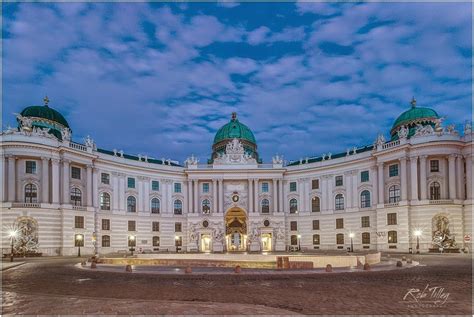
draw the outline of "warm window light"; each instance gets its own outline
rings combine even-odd
[[[354,233],[351,232],[349,235],[350,238],[354,238]]]
[[[420,230],[415,230],[414,233],[414,235],[418,237],[422,235],[422,231]]]

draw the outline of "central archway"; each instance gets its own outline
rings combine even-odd
[[[232,208],[225,214],[226,238],[226,249],[231,252],[246,251],[247,247],[247,216],[243,209],[239,208]]]

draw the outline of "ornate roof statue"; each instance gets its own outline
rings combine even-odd
[[[228,143],[225,148],[225,153],[221,154],[214,160],[214,164],[257,164],[256,160],[252,156],[247,154],[242,144],[238,139],[234,138],[233,140]]]

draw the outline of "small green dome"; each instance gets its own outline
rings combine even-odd
[[[49,120],[55,122],[64,126],[68,128],[70,128],[68,123],[62,114],[46,105],[44,106],[30,106],[24,109],[20,114],[25,117],[30,117],[41,118]]]
[[[233,113],[231,121],[220,128],[217,132],[214,139],[214,145],[222,141],[236,138],[241,140],[245,140],[254,144],[256,144],[255,138],[252,132],[246,125],[241,123],[237,118],[235,113]]]
[[[414,121],[426,119],[429,120],[435,119],[439,119],[439,115],[433,109],[421,107],[412,107],[412,108],[402,113],[396,120],[393,125],[392,129],[394,129],[399,126],[403,125],[408,124]]]

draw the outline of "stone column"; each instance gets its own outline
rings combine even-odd
[[[458,155],[456,161],[456,169],[457,189],[457,197],[460,199],[464,200],[464,166],[463,157],[460,155]]]
[[[259,181],[258,179],[254,179],[254,212],[258,212],[259,210]]]
[[[420,156],[420,197],[421,200],[426,200],[427,198],[427,166],[426,168],[427,156],[425,155],[421,155],[423,156]]]
[[[188,180],[187,182],[188,186],[188,211],[186,212],[191,213],[193,212],[193,184],[192,180]]]
[[[150,213],[150,178],[146,177],[144,179],[143,186],[144,184],[143,192],[144,208],[144,212]],[[184,204],[185,206],[185,201]]]
[[[59,159],[53,159],[51,160],[52,166],[51,185],[52,191],[52,203],[55,204],[59,204],[60,198],[60,179],[59,166],[60,162]]]
[[[305,205],[306,211],[311,212],[311,203],[310,192],[310,180],[309,178],[305,178],[304,180],[305,188],[305,196],[304,201],[305,199]]]
[[[11,202],[15,202],[16,200],[16,157],[12,156],[8,156],[8,201]]]
[[[346,208],[351,208],[353,204],[352,182],[352,173],[350,172],[345,172],[344,175],[344,185],[346,189],[346,193],[345,197],[346,203]]]
[[[377,174],[378,178],[377,182],[378,184],[378,203],[380,204],[384,204],[385,198],[384,187],[385,189],[384,180],[384,164],[383,162],[379,162],[377,165],[378,170]]]
[[[199,196],[198,179],[194,180],[194,213],[198,213],[199,209]]]
[[[46,157],[42,157],[42,177],[41,182],[42,186],[41,190],[42,194],[42,203],[49,203],[49,158]]]
[[[276,213],[278,209],[278,202],[277,185],[277,179],[273,179],[272,187],[273,203],[273,209],[272,207],[273,213]]]
[[[219,178],[218,183],[219,189],[218,187],[219,193],[219,208],[218,212],[224,212],[224,202],[223,181],[225,180]]]
[[[320,204],[321,202],[321,210],[324,211],[328,210],[328,193],[327,195],[328,187],[328,177],[325,175],[321,177],[321,187],[322,191],[321,198]]]
[[[138,182],[137,183],[137,212],[143,212],[144,208],[143,189],[144,191],[143,181],[143,177],[139,176],[140,177],[137,177]]]
[[[418,174],[417,169],[418,157],[414,156],[410,158],[410,176],[411,200],[418,200]]]
[[[248,210],[249,213],[253,212],[254,205],[253,200],[253,181],[252,179],[248,179]]]
[[[283,179],[279,179],[278,183],[279,185],[279,206],[278,211],[280,212],[284,212],[284,192]]]
[[[70,174],[70,161],[66,159],[63,159],[63,176],[62,181],[63,179],[62,194],[62,204],[70,204],[70,193],[69,186],[70,178],[69,180]]]
[[[182,183],[183,199],[183,214],[187,214],[189,212],[188,209],[189,209],[187,199],[188,188],[187,183],[184,179]],[[148,200],[148,205],[150,205],[150,200],[149,202]],[[149,200],[149,198],[147,199]],[[149,184],[149,181],[148,182]]]
[[[160,207],[162,210],[159,212],[166,213],[170,213],[168,199],[167,191],[168,192],[167,180],[163,179],[162,178],[160,188],[162,195]]]
[[[167,195],[168,209],[170,212],[170,213],[174,214],[174,204],[172,195],[173,195],[174,190],[173,186],[174,182],[172,180],[168,180],[166,181],[167,191]]]
[[[359,197],[357,187],[358,189],[358,182],[357,178],[358,176],[358,172],[356,171],[352,171],[352,197],[353,195],[352,202],[352,207],[358,207],[360,198]]]
[[[456,155],[453,154],[448,157],[449,171],[448,169],[449,176],[448,174],[449,182],[449,198],[453,200],[457,198],[456,194],[456,190],[455,171],[455,165]]]
[[[112,196],[112,203],[111,210],[118,210],[120,209],[119,202],[119,184],[118,173],[116,172],[112,172],[112,187],[113,191]]]
[[[298,212],[302,212],[305,211],[305,207],[304,200],[305,202],[304,196],[305,198],[304,188],[304,184],[303,179],[299,178],[297,182],[297,189],[299,197],[298,202]]]
[[[335,202],[333,198],[333,189],[334,179],[333,175],[328,175],[327,184],[327,189],[328,187],[327,194],[327,204],[328,210],[334,210],[335,208]]]
[[[376,181],[378,177],[377,172],[377,168],[374,166],[373,165],[370,169],[370,173],[369,178],[370,176],[370,182],[372,185],[372,190],[371,205],[373,204],[377,204],[378,202],[378,190],[376,186]]]
[[[212,184],[213,196],[212,205],[211,203],[212,209],[212,213],[216,213],[218,204],[217,191],[217,181],[216,179],[212,179]]]
[[[98,208],[99,204],[98,190],[98,184],[99,180],[98,173],[98,169],[94,167],[93,169],[92,167],[92,205],[94,208]]]
[[[471,200],[473,196],[472,195],[472,180],[473,182],[472,175],[472,155],[467,155],[466,157],[465,155],[466,165],[466,189],[467,193],[466,194],[466,198],[469,200]]]
[[[92,187],[93,187],[92,182],[92,167],[91,165],[87,165],[86,170],[86,192],[87,202],[87,206],[93,206]]]
[[[399,159],[400,163],[400,167],[401,173],[400,171],[401,189],[401,201],[406,201],[407,199],[407,161],[406,157],[403,157]]]
[[[121,211],[125,211],[126,207],[125,206],[125,174],[120,173],[119,176],[119,192],[117,193],[119,198],[119,208]]]

